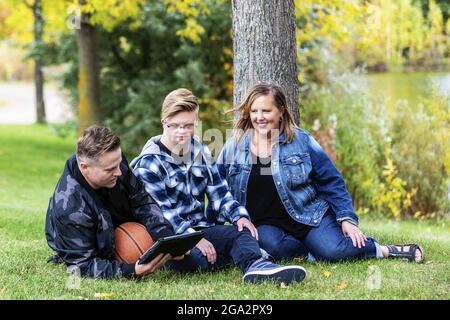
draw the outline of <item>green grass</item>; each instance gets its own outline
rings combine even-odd
[[[367,217],[362,218],[361,226],[366,233],[378,239],[383,243],[408,243],[412,241],[421,243],[426,251],[426,263],[421,265],[394,260],[375,260],[332,264],[322,263],[302,263],[310,273],[306,281],[286,288],[270,283],[259,285],[242,284],[240,271],[234,267],[221,273],[207,274],[180,275],[164,270],[142,280],[103,280],[81,279],[79,289],[71,289],[67,284],[71,279],[65,267],[46,263],[46,259],[51,253],[44,238],[44,227],[47,204],[67,158],[75,149],[75,136],[64,139],[51,134],[47,126],[15,126],[1,125],[0,130],[0,299],[450,299],[450,258],[450,229],[448,221],[428,222],[373,220]],[[380,286],[376,289],[368,289],[374,272],[380,276]]]

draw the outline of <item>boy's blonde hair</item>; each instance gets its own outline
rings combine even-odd
[[[192,92],[187,89],[183,88],[179,88],[169,93],[165,98],[162,106],[161,115],[161,119],[165,119],[173,116],[181,112],[198,112],[199,108],[198,99]]]

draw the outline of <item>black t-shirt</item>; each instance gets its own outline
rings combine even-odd
[[[256,227],[260,225],[272,225],[281,228],[286,232],[299,239],[303,238],[309,231],[311,227],[300,223],[292,219],[286,211],[281,201],[271,173],[271,158],[260,158],[252,154],[252,168],[248,183],[246,207],[251,217],[253,223]]]
[[[121,224],[127,222],[131,221],[129,217],[124,216],[122,213],[126,213],[130,212],[131,208],[129,200],[129,195],[124,187],[119,183],[119,179],[113,188],[105,188],[93,189],[86,180],[79,169],[77,164],[75,164],[74,172],[75,174],[75,179],[91,194],[97,197],[101,202],[103,206],[107,209],[111,216],[114,227],[115,228]],[[122,174],[125,174],[125,178],[128,177],[127,173],[122,172]]]
[[[172,156],[178,164],[185,164],[188,162],[189,162],[191,156],[191,152],[182,153],[183,151],[184,150],[180,150],[180,154],[177,155],[167,148],[167,146],[162,143],[161,140],[161,139],[158,140],[154,142],[159,146],[160,150],[161,151],[167,154]]]
[[[160,139],[154,142],[159,146],[160,150],[167,154],[171,155],[172,153],[161,141]]]

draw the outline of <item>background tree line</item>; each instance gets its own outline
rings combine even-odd
[[[357,85],[353,70],[385,71],[392,70],[448,69],[450,62],[450,32],[449,5],[447,1],[381,0],[362,1],[297,0],[274,3],[295,3],[287,9],[295,20],[297,80],[283,84],[294,91],[288,97],[295,97],[291,103],[301,125],[311,131],[331,155],[344,175],[360,212],[376,212],[395,217],[407,215],[419,218],[447,215],[449,210],[447,195],[450,167],[448,101],[440,97],[424,102],[422,109],[412,111],[403,106],[388,115],[374,105]],[[177,87],[188,87],[200,97],[203,129],[230,127],[224,121],[223,111],[236,105],[252,78],[239,77],[243,63],[236,64],[236,36],[233,31],[238,25],[236,9],[249,10],[256,19],[258,6],[266,14],[273,14],[273,7],[261,0],[252,2],[253,8],[240,7],[246,1],[210,0],[165,0],[161,1],[131,0],[116,1],[70,0],[5,0],[0,5],[0,36],[11,42],[25,45],[36,66],[65,65],[65,70],[60,77],[62,87],[68,91],[78,114],[80,129],[96,121],[111,127],[122,136],[127,155],[135,155],[149,136],[160,133],[159,113],[162,100],[167,93]],[[270,21],[260,20],[256,26],[265,32]],[[41,13],[33,18],[32,6],[37,4]],[[253,40],[241,33],[243,44]],[[259,59],[262,66],[270,65],[270,60]],[[421,148],[407,148],[412,142]]]

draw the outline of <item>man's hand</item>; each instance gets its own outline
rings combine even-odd
[[[359,227],[347,221],[343,221],[341,225],[342,231],[344,235],[350,237],[353,243],[353,246],[356,247],[361,248],[365,245],[365,241],[367,241],[367,238],[359,228]]]
[[[209,263],[213,264],[216,262],[217,256],[216,251],[214,247],[211,242],[210,242],[204,238],[203,238],[197,243],[196,247],[201,251],[203,255],[207,257]]]
[[[142,277],[154,272],[161,267],[169,260],[171,259],[171,255],[169,254],[164,254],[160,253],[156,258],[149,262],[145,264],[138,264],[138,262],[136,262],[135,267],[135,275],[139,277]]]
[[[240,232],[245,228],[249,229],[249,230],[254,238],[257,240],[259,239],[258,232],[256,228],[251,221],[244,217],[241,217],[236,223],[239,232]]]

